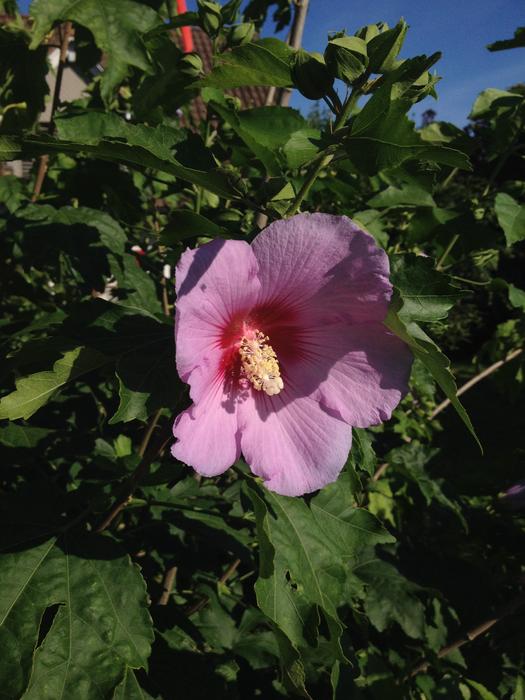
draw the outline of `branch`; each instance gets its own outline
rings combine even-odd
[[[72,22],[69,21],[64,23],[61,33],[61,37],[60,54],[53,94],[51,110],[49,119],[48,130],[51,133],[53,129],[53,120],[54,114],[60,102],[60,94],[64,68],[67,62],[67,57],[70,37],[72,33]],[[31,201],[35,202],[39,197],[48,168],[49,156],[46,154],[39,157],[39,164],[32,195]]]
[[[378,481],[384,473],[388,467],[388,463],[386,462],[380,465],[374,474],[372,478],[373,481]]]
[[[302,40],[307,12],[308,10],[309,0],[296,0],[295,4],[296,8],[290,33],[285,43],[290,45],[292,49],[296,50],[301,47]],[[280,92],[277,102],[279,106],[288,106],[292,90],[289,88],[283,88]],[[263,212],[259,212],[256,217],[255,222],[256,230],[259,231],[266,227],[268,220],[268,215]],[[268,91],[265,103],[266,106],[272,106],[275,102],[277,91],[275,86],[271,86]],[[268,181],[269,177],[264,180]]]
[[[321,153],[313,163],[311,169],[298,193],[286,213],[286,217],[294,215],[299,209],[302,202],[307,196],[321,171],[333,160],[334,154],[326,154]],[[354,89],[344,105],[335,122],[334,131],[336,131],[344,126],[356,103],[358,98],[361,93],[359,89]]]
[[[499,360],[482,371],[472,378],[459,388],[456,394],[459,397],[485,378],[489,376],[505,364],[513,360],[523,352],[523,348],[518,348],[508,354],[503,360]],[[451,404],[451,400],[447,398],[434,409],[430,415],[430,419],[434,419],[438,415]],[[373,482],[379,480],[388,467],[388,463],[383,463],[377,469],[372,478]]]
[[[289,43],[292,49],[296,50],[301,47],[309,1],[310,0],[295,0],[296,11],[295,9],[293,24],[291,28],[290,39]],[[281,92],[279,97],[278,104],[287,108],[292,91],[290,88],[284,88]]]
[[[482,371],[467,382],[458,389],[456,396],[460,396],[471,388],[505,364],[511,361],[523,352],[523,348],[518,348],[508,354],[503,360],[499,360]],[[450,399],[446,399],[434,409],[430,416],[430,420],[434,418],[451,404]]]
[[[162,409],[158,409],[152,418],[145,431],[140,445],[138,451],[139,456],[143,457],[145,453],[154,430],[156,426],[161,415]]]
[[[441,648],[437,654],[437,658],[442,658],[485,633],[504,618],[513,613],[525,604],[525,593],[523,593],[504,606],[493,616],[485,620],[473,628],[469,630],[457,640],[450,644]],[[411,671],[411,673],[404,679],[406,680],[426,670],[431,665],[429,661],[423,661]]]
[[[166,572],[163,583],[163,591],[159,599],[158,605],[167,605],[169,600],[174,583],[176,578],[177,572],[177,566],[171,566]]]
[[[115,502],[104,518],[94,531],[98,534],[108,528],[116,517],[128,504],[135,490],[141,482],[148,474],[151,464],[165,448],[168,443],[172,438],[170,425],[166,424],[156,444],[147,452],[143,456],[140,463],[130,477],[125,481]],[[153,428],[149,425],[146,435],[152,436]],[[147,449],[143,445],[148,443],[143,440],[143,442],[140,449]]]
[[[185,614],[188,617],[194,614],[204,608],[208,604],[209,600],[208,596],[204,596],[193,605],[186,609]],[[236,559],[228,568],[224,574],[220,578],[218,582],[220,584],[225,584],[231,577],[234,574],[241,562],[241,559]]]

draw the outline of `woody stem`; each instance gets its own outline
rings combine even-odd
[[[294,215],[300,208],[303,201],[308,195],[317,178],[323,169],[334,159],[334,153],[323,154],[321,153],[316,161],[312,164],[311,169],[298,193],[286,213],[286,217]],[[354,107],[360,94],[360,90],[353,90],[343,107],[335,122],[335,132],[344,126]]]
[[[53,93],[53,97],[49,121],[48,130],[51,134],[53,130],[53,118],[56,110],[60,102],[60,95],[63,73],[66,64],[70,37],[73,30],[71,21],[69,21],[65,22],[61,30],[61,37],[60,54]],[[47,171],[49,160],[49,156],[45,154],[39,157],[39,164],[31,199],[32,203],[36,201],[40,195]]]

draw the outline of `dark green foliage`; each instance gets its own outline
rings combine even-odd
[[[515,30],[513,38],[509,39],[501,40],[494,42],[487,46],[489,51],[498,51],[521,47],[525,47],[525,27],[520,27]]]
[[[309,99],[318,100],[322,98],[332,90],[335,75],[331,75],[322,56],[304,51],[303,49],[299,49],[294,55],[292,65],[292,75],[294,83],[302,94]]]
[[[10,133],[24,129],[31,129],[38,116],[45,109],[45,99],[49,90],[46,80],[48,69],[46,58],[47,52],[44,47],[38,47],[36,51],[31,51],[29,44],[31,38],[27,31],[18,25],[12,26],[1,26],[0,31],[0,132]]]
[[[407,116],[413,104],[434,92],[438,77],[429,72],[441,55],[399,58],[408,25],[369,24],[351,36],[341,32],[328,38],[323,54],[295,53],[277,38],[252,39],[269,14],[280,29],[290,23],[294,5],[288,1],[200,2],[198,11],[174,16],[172,2],[35,0],[30,9],[35,22],[29,30],[16,17],[1,29],[0,152],[2,160],[35,158],[30,179],[0,176],[0,346],[2,350],[0,406],[0,676],[5,700],[71,698],[112,700],[293,697],[371,700],[455,698],[523,698],[525,690],[523,579],[524,516],[502,493],[523,479],[525,282],[524,96],[522,86],[489,88],[476,99],[466,130],[436,120],[418,130]],[[385,324],[411,347],[414,359],[409,392],[387,424],[353,431],[353,446],[338,482],[304,498],[285,498],[266,491],[241,460],[220,478],[200,478],[170,456],[172,422],[190,399],[175,370],[173,272],[183,250],[217,237],[251,241],[263,214],[273,220],[299,210],[351,215],[390,255],[394,292]],[[78,101],[61,105],[49,128],[37,122],[47,95],[44,35],[65,20],[73,21],[77,53],[84,75],[104,55],[104,69]],[[244,105],[226,90],[245,86],[295,87],[312,99],[325,98],[331,112],[313,111],[310,121],[285,106]],[[182,54],[167,30],[199,24],[213,39],[214,65],[206,76],[199,56]],[[496,617],[499,623],[462,645],[467,632]],[[40,193],[35,188],[41,155],[50,157]],[[189,105],[199,95],[208,115],[196,121]],[[521,45],[522,29],[513,39],[491,45],[492,51]],[[457,385],[484,376],[458,399]]]

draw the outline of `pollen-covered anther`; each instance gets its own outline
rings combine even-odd
[[[256,390],[263,391],[270,396],[278,394],[285,386],[281,377],[279,363],[275,352],[269,344],[269,338],[256,329],[253,338],[242,337],[239,349],[241,361],[241,374],[243,379],[248,379]]]

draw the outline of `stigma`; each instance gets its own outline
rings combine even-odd
[[[276,395],[285,387],[280,374],[279,363],[275,352],[269,344],[269,338],[256,329],[252,338],[242,337],[239,349],[241,361],[241,379],[247,379],[257,391],[263,391],[270,396]]]

